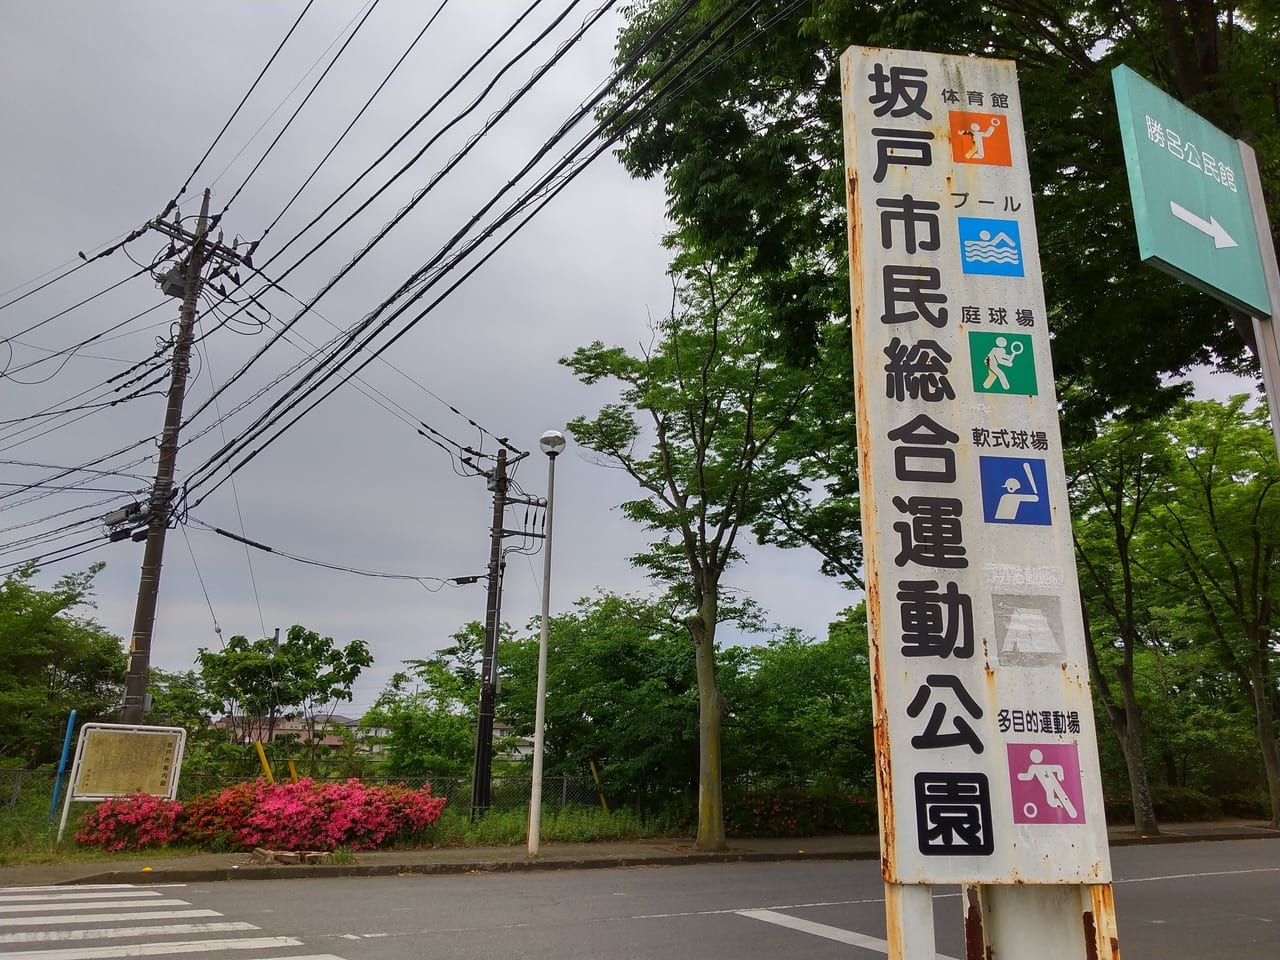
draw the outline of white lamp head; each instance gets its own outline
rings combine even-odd
[[[539,447],[547,456],[553,458],[562,452],[566,447],[567,443],[565,437],[561,432],[554,430],[548,430],[541,435],[539,442]]]

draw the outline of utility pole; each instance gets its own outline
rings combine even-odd
[[[198,297],[202,284],[202,269],[209,259],[218,259],[225,265],[241,262],[238,254],[219,243],[208,244],[210,190],[206,189],[195,234],[185,231],[178,222],[171,224],[158,218],[151,226],[173,239],[189,242],[189,251],[182,272],[182,302],[174,350],[165,421],[160,443],[156,475],[149,501],[149,517],[130,647],[130,652],[121,723],[141,724],[145,708],[150,655],[164,545],[170,514],[176,460]]]
[[[508,483],[506,449],[499,449],[493,476],[493,505],[484,644],[482,659],[481,685],[473,769],[471,820],[475,821],[489,809],[491,796],[492,745],[497,676],[497,645],[500,622],[503,524]]]

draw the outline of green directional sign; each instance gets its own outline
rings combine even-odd
[[[1271,312],[1250,200],[1243,173],[1239,142],[1128,68],[1120,65],[1112,71],[1141,258],[1247,313],[1270,318]]]

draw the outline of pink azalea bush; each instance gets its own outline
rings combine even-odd
[[[111,851],[165,846],[178,839],[178,820],[182,810],[182,804],[146,794],[105,800],[84,816],[75,835],[77,842]]]
[[[311,849],[330,850],[339,845],[347,845],[357,850],[374,848],[421,831],[435,822],[444,807],[445,798],[431,797],[429,787],[413,790],[401,786],[367,786],[355,779],[340,783],[318,783],[304,778],[296,782],[268,785],[260,782],[253,809],[238,832],[239,845],[248,847],[265,846],[274,849]]]
[[[79,842],[112,850],[165,845],[176,841],[217,849],[250,849],[258,846],[286,850],[330,850],[343,845],[358,850],[392,845],[409,839],[436,822],[444,807],[445,798],[431,796],[429,785],[417,790],[402,786],[366,785],[354,779],[339,783],[318,783],[308,778],[290,783],[271,784],[261,779],[195,798],[183,805],[148,797],[133,797],[106,801],[88,815],[76,837]]]

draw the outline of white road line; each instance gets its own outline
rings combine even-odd
[[[884,940],[860,934],[840,928],[814,922],[767,910],[742,910],[736,912],[740,915],[810,934],[884,954],[888,954],[888,943]],[[938,960],[952,960],[954,959],[938,953]]]
[[[0,923],[4,927],[48,925],[56,924],[116,922],[135,920],[147,920],[178,919],[223,916],[219,912],[209,909],[190,909],[174,911],[149,911],[107,914],[100,913],[63,916],[6,917]]]
[[[125,897],[133,898],[140,897],[160,897],[164,895],[159,892],[148,890],[131,890],[126,893],[101,891],[95,892],[56,892],[47,890],[40,893],[29,893],[12,895],[8,892],[0,893],[0,903],[16,903],[21,902],[44,901],[52,898],[61,901],[86,900],[119,899]]]
[[[181,883],[140,885],[136,884],[116,883],[112,884],[77,884],[73,886],[55,885],[15,886],[7,886],[3,888],[6,893],[19,893],[42,892],[53,893],[98,890],[134,890],[182,887],[187,885]]]
[[[63,911],[116,908],[121,909],[158,907],[163,906],[190,906],[189,902],[177,899],[131,900],[116,899],[98,902],[46,902],[31,904],[0,904],[0,915],[38,910],[58,912]]]
[[[113,960],[117,958],[208,952],[227,950],[263,950],[302,946],[302,941],[288,937],[265,937],[257,938],[162,942],[156,943],[29,951],[5,953],[6,960]]]
[[[174,924],[134,927],[115,927],[72,930],[44,930],[4,934],[0,934],[0,943],[29,943],[155,936],[162,935],[185,935],[249,931],[262,929],[251,923],[238,921],[226,922]]]
[[[1193,879],[1228,876],[1246,875],[1260,873],[1271,873],[1280,872],[1280,867],[1273,868],[1257,868],[1238,870],[1192,873],[1113,880],[1113,884],[1163,881],[1183,879]]]

